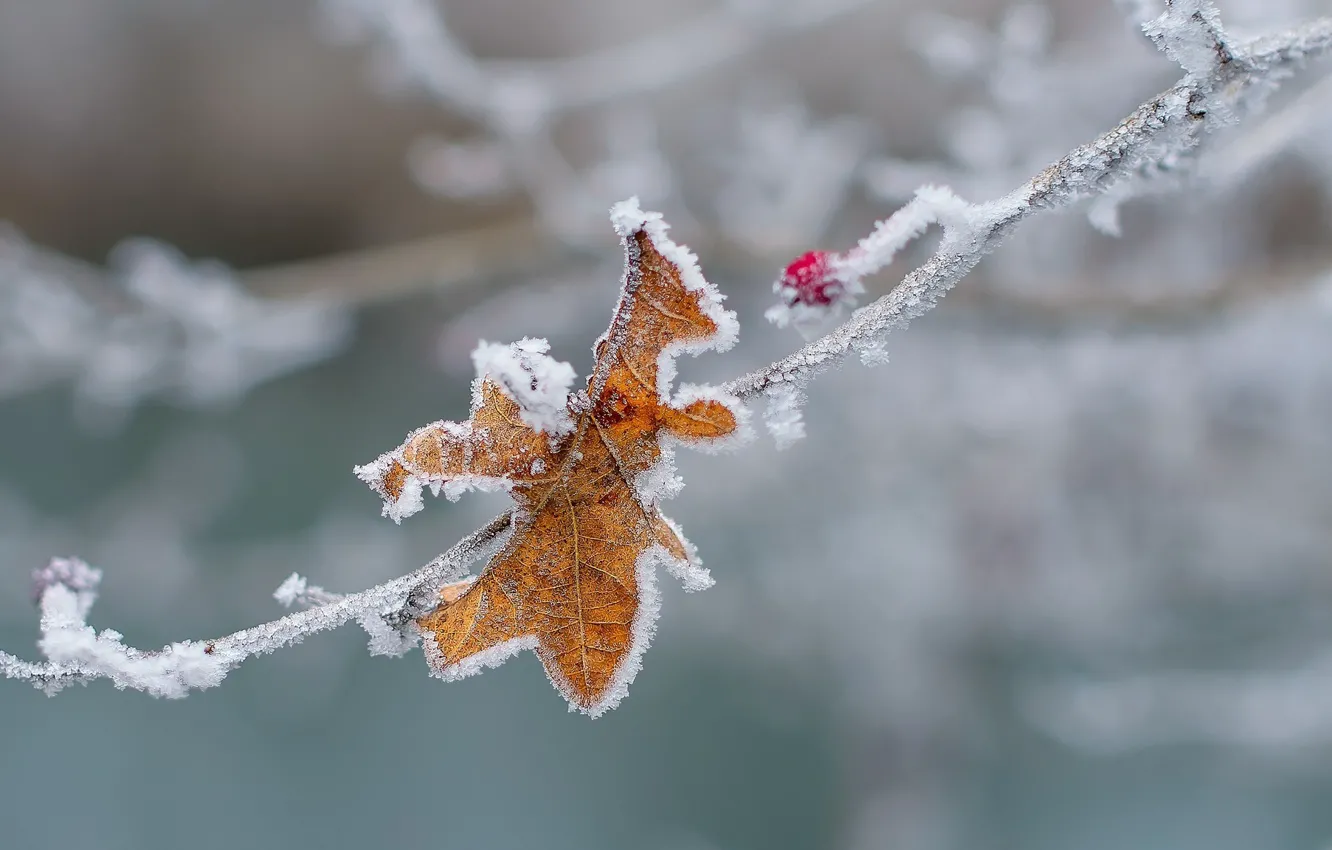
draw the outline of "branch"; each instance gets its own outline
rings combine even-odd
[[[935,254],[892,291],[856,313],[843,325],[784,359],[726,384],[723,390],[740,398],[766,394],[787,436],[799,431],[797,391],[809,380],[855,350],[874,361],[885,334],[928,310],[1023,220],[1037,212],[1065,208],[1086,197],[1103,194],[1133,178],[1154,175],[1164,164],[1194,158],[1206,134],[1258,107],[1279,82],[1305,61],[1332,52],[1332,19],[1319,20],[1300,29],[1239,43],[1228,41],[1209,2],[1174,0],[1165,14],[1148,26],[1158,43],[1170,42],[1170,54],[1187,58],[1185,80],[1141,106],[1112,131],[1069,154],[1008,195],[988,203],[968,204],[946,189],[926,188],[852,250],[820,266],[846,291],[856,291],[861,278],[881,271],[910,240],[935,223],[943,225],[943,239]],[[56,560],[37,574],[45,663],[31,663],[0,652],[0,675],[29,681],[53,694],[69,683],[109,677],[116,685],[171,698],[218,684],[229,671],[250,657],[298,642],[306,636],[358,620],[371,635],[373,652],[396,654],[406,650],[415,638],[412,621],[434,602],[444,584],[460,578],[467,564],[499,546],[513,519],[510,512],[468,536],[433,562],[410,574],[354,595],[338,596],[307,587],[296,577],[280,588],[280,599],[313,604],[308,610],[214,640],[180,642],[151,653],[126,647],[116,631],[95,632],[85,623],[101,574],[78,561]]]
[[[605,204],[555,142],[554,122],[571,111],[628,102],[647,93],[665,89],[737,59],[776,37],[820,24],[868,5],[869,0],[803,0],[756,12],[746,4],[725,4],[669,30],[645,29],[629,41],[573,58],[524,62],[483,60],[451,33],[444,11],[432,0],[323,0],[324,9],[347,35],[374,41],[393,58],[403,79],[419,87],[442,107],[479,121],[503,161],[532,200],[543,227],[573,245],[586,244],[592,222],[599,220]]]
[[[519,217],[507,221],[377,248],[355,251],[282,265],[244,270],[237,274],[248,290],[261,297],[284,300],[312,296],[326,297],[346,306],[358,306],[383,301],[425,290],[447,295],[454,309],[507,283],[506,279],[557,261],[569,251],[546,236],[531,217]]]
[[[173,643],[157,651],[144,651],[123,645],[119,634],[109,629],[97,634],[86,622],[101,575],[78,560],[55,559],[35,576],[42,614],[40,647],[49,660],[35,664],[0,651],[0,676],[27,681],[53,695],[67,685],[103,678],[112,680],[118,688],[130,688],[158,696],[178,698],[193,690],[217,686],[229,671],[251,657],[298,643],[308,636],[358,620],[372,636],[372,650],[382,654],[401,654],[415,641],[407,628],[419,598],[432,598],[440,586],[460,578],[469,563],[486,555],[500,543],[511,523],[511,513],[506,513],[464,538],[445,553],[414,572],[356,594],[334,597],[315,607],[220,638]]]
[[[574,57],[529,61],[498,61],[479,58],[453,35],[440,8],[429,0],[324,0],[325,9],[339,22],[353,25],[356,35],[374,38],[402,65],[401,70],[441,104],[481,121],[500,136],[523,132],[532,120],[544,123],[557,114],[633,98],[670,87],[742,57],[782,34],[820,25],[868,6],[871,0],[813,0],[775,5],[759,14],[745,5],[727,4],[668,29],[644,29],[631,40]]]
[[[885,336],[931,308],[988,253],[1000,245],[1021,221],[1039,212],[1064,209],[1086,198],[1103,194],[1167,160],[1196,153],[1204,137],[1230,122],[1230,118],[1257,109],[1277,84],[1305,62],[1332,52],[1332,19],[1320,19],[1300,28],[1237,43],[1226,42],[1213,14],[1208,13],[1197,27],[1171,30],[1179,40],[1192,32],[1217,60],[1206,66],[1191,61],[1184,80],[1138,107],[1114,129],[1064,157],[1009,194],[988,203],[967,204],[946,190],[923,189],[912,202],[878,225],[873,233],[830,267],[839,280],[849,285],[885,267],[905,243],[931,222],[943,224],[943,240],[933,256],[888,293],[857,312],[848,321],[784,359],[727,383],[725,389],[741,399],[766,394],[771,398],[798,393],[808,381],[855,350],[873,362]],[[1210,9],[1210,4],[1176,2],[1151,28],[1175,22],[1184,9]]]
[[[351,340],[356,308],[426,289],[448,299],[450,308],[458,312],[514,283],[521,274],[577,258],[568,247],[546,236],[530,216],[391,246],[248,270],[234,270],[211,261],[190,261],[164,244],[128,239],[113,250],[110,265],[103,269],[36,246],[0,223],[0,399],[62,381],[73,383],[79,410],[97,425],[114,424],[140,403],[153,396],[200,408],[232,402],[255,386],[333,356]]]
[[[56,380],[71,380],[83,412],[122,414],[149,397],[164,397],[185,405],[203,407],[232,402],[255,385],[331,356],[350,340],[353,321],[350,306],[319,295],[281,301],[254,297],[232,271],[214,262],[191,262],[173,248],[147,240],[126,240],[116,247],[106,271],[35,248],[16,232],[0,227],[0,397],[30,390]]]

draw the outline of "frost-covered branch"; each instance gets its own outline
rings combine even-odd
[[[554,141],[556,120],[576,110],[636,108],[635,101],[740,58],[776,38],[823,23],[869,5],[868,0],[804,0],[782,3],[727,3],[670,28],[644,27],[622,42],[578,56],[544,61],[499,61],[480,58],[451,29],[445,13],[434,0],[323,0],[322,6],[334,32],[347,41],[365,41],[375,46],[397,80],[426,92],[441,108],[470,117],[484,128],[484,139],[458,146],[432,138],[422,138],[409,155],[419,184],[451,197],[474,197],[517,187],[530,197],[545,228],[574,244],[586,239],[602,216],[606,187],[596,187],[598,169],[580,171]],[[610,172],[636,174],[635,183],[671,183],[668,165],[655,153],[656,140],[640,140],[612,167],[600,170],[602,179]],[[651,198],[647,185],[614,187],[613,194],[637,193]],[[635,113],[630,123],[651,125],[650,115]]]
[[[729,3],[669,29],[645,28],[631,40],[571,58],[523,62],[483,60],[472,53],[452,32],[443,13],[433,0],[324,0],[322,6],[335,30],[348,39],[369,39],[385,49],[399,76],[424,89],[441,104],[480,120],[498,135],[517,134],[534,123],[543,125],[555,115],[656,92],[747,54],[779,34],[817,25],[868,5],[868,0],[803,0],[793,3]]]
[[[943,225],[943,238],[934,255],[890,292],[854,314],[850,320],[786,358],[728,383],[725,390],[743,398],[767,394],[772,409],[789,420],[789,411],[807,380],[855,351],[871,363],[882,358],[883,337],[923,313],[1008,237],[1020,222],[1038,212],[1067,208],[1086,198],[1117,190],[1163,167],[1196,155],[1204,137],[1259,106],[1276,85],[1306,61],[1326,55],[1332,48],[1332,19],[1319,19],[1300,28],[1239,42],[1226,40],[1211,2],[1176,0],[1162,16],[1147,25],[1148,33],[1189,72],[1181,82],[1138,107],[1113,130],[1071,152],[1010,193],[987,203],[967,204],[947,190],[925,188],[915,199],[879,225],[856,249],[828,263],[829,275],[854,292],[863,276],[882,270],[908,240],[934,221]]]
[[[409,624],[417,598],[429,598],[439,586],[460,579],[469,563],[488,554],[502,540],[512,519],[507,513],[469,535],[432,562],[409,574],[353,595],[338,596],[304,586],[303,581],[288,579],[276,595],[281,603],[315,603],[309,609],[217,639],[179,641],[155,651],[144,651],[125,645],[119,633],[109,629],[98,632],[86,623],[102,574],[78,560],[56,559],[35,575],[35,591],[41,610],[41,638],[38,644],[47,661],[33,663],[0,651],[0,676],[29,681],[52,695],[67,685],[105,678],[119,687],[144,691],[154,696],[183,697],[190,691],[218,685],[228,672],[252,656],[266,654],[356,619],[369,634],[371,651],[376,654],[401,654],[415,642]]]
[[[935,254],[887,295],[854,313],[844,324],[786,358],[727,384],[723,391],[740,398],[767,395],[773,431],[786,438],[799,435],[799,392],[807,381],[854,350],[870,361],[881,359],[883,336],[924,312],[1006,238],[1020,222],[1038,211],[1060,209],[1160,172],[1162,166],[1190,162],[1207,135],[1260,106],[1266,95],[1301,63],[1332,51],[1332,20],[1320,20],[1297,30],[1239,42],[1227,38],[1209,3],[1177,2],[1148,28],[1189,73],[1180,83],[1143,104],[1111,131],[1069,153],[1013,192],[989,203],[969,204],[946,189],[926,188],[852,250],[800,268],[821,270],[822,281],[807,276],[796,282],[836,283],[818,290],[832,309],[857,291],[863,278],[883,270],[910,241],[935,223],[942,225],[943,237]],[[283,584],[281,600],[312,605],[307,610],[215,640],[180,642],[150,653],[127,647],[115,631],[95,632],[86,622],[100,575],[76,561],[56,561],[38,575],[44,662],[33,663],[0,653],[0,673],[55,691],[70,682],[109,678],[118,685],[164,696],[180,696],[192,689],[213,686],[245,659],[300,641],[306,636],[356,620],[370,633],[374,652],[399,653],[412,644],[411,618],[419,612],[416,599],[431,599],[441,583],[460,578],[466,565],[496,545],[510,525],[508,514],[464,539],[437,560],[411,574],[355,594],[340,597],[310,588],[298,578]]]
[[[74,383],[76,398],[91,411],[125,412],[150,397],[167,397],[186,405],[202,407],[233,401],[257,384],[331,356],[350,339],[351,310],[330,298],[315,296],[280,300],[257,297],[245,289],[231,270],[217,263],[192,263],[169,246],[147,240],[129,240],[115,249],[109,273],[39,250],[14,231],[0,230],[0,399],[64,379]]]

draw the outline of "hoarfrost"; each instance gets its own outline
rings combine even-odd
[[[577,374],[569,363],[555,360],[548,356],[549,344],[545,339],[525,338],[508,346],[481,341],[472,356],[479,378],[490,377],[506,395],[518,404],[522,421],[533,429],[560,437],[573,430],[573,422],[568,411],[568,394]]]
[[[917,190],[915,198],[886,219],[878,223],[871,234],[860,241],[857,247],[836,261],[835,267],[840,275],[848,280],[858,280],[878,272],[892,262],[898,253],[935,223],[948,225],[963,223],[971,212],[970,206],[946,187],[924,186]]]
[[[773,291],[782,299],[777,303],[767,308],[764,313],[764,318],[778,328],[793,327],[806,339],[811,339],[834,327],[844,315],[841,309],[849,300],[839,300],[829,305],[809,304],[797,300],[795,290],[780,279],[774,282]]]
[[[284,608],[290,608],[294,606],[313,607],[330,603],[342,598],[339,594],[330,593],[320,586],[308,584],[308,580],[294,571],[274,592],[273,596]]]
[[[945,190],[926,189],[839,261],[848,282],[875,272],[933,222],[945,225],[939,250],[889,294],[857,312],[841,327],[784,359],[728,383],[723,389],[734,397],[767,396],[767,426],[779,440],[799,437],[800,390],[810,378],[853,351],[875,351],[883,336],[926,310],[1032,213],[1066,207],[1128,181],[1136,183],[1185,170],[1208,135],[1232,119],[1258,108],[1277,82],[1307,60],[1332,51],[1332,21],[1321,19],[1302,28],[1249,40],[1228,41],[1209,2],[1176,0],[1147,31],[1187,72],[1185,80],[1141,105],[1111,131],[1063,156],[1010,193],[988,203],[968,205]],[[472,559],[496,551],[512,525],[508,513],[418,572],[214,641],[173,643],[154,653],[128,647],[113,629],[96,633],[85,621],[94,600],[98,573],[77,561],[56,561],[34,578],[42,613],[40,646],[48,661],[33,664],[0,652],[0,675],[27,680],[50,691],[98,677],[161,696],[181,696],[188,688],[215,686],[230,668],[253,655],[272,651],[352,620],[361,620],[378,648],[390,648],[388,615],[418,588],[464,568]],[[656,564],[687,577],[686,586],[702,582],[657,546],[641,554],[635,564],[643,599],[632,626],[633,646],[606,699],[587,710],[595,716],[616,705],[635,674],[657,616]],[[669,259],[679,265],[686,285],[706,292],[705,305],[722,330],[719,351],[735,342],[735,319],[699,273],[692,254],[665,238],[665,225],[631,201],[615,206],[612,216],[626,243],[639,228],[647,231]],[[180,389],[171,370],[161,385],[136,370],[139,361],[112,348],[102,365],[114,376],[127,374],[133,400],[163,389]],[[213,303],[209,292],[181,301],[138,286],[130,291],[140,302],[183,314],[179,325],[188,325],[199,302]],[[389,514],[397,519],[420,508],[422,481],[412,477]],[[469,660],[467,673],[531,645],[524,639]],[[203,375],[193,382],[226,397],[234,384],[227,374]],[[295,576],[278,595],[294,603],[310,596],[313,589]],[[52,338],[63,347],[84,343],[83,324],[76,334],[58,326]],[[674,377],[672,357],[662,358],[663,393]],[[468,81],[442,74],[434,82],[466,89]],[[201,340],[211,342],[213,311],[202,322]],[[61,353],[82,364],[81,350]],[[187,358],[176,358],[170,368],[188,366]],[[386,454],[369,467],[393,460]],[[98,347],[104,333],[94,328]]]
[[[0,651],[0,676],[26,680],[52,695],[70,684],[106,678],[116,686],[171,698],[182,697],[190,690],[217,686],[229,671],[248,658],[300,642],[307,636],[358,620],[371,635],[372,651],[394,653],[415,635],[398,633],[386,618],[397,613],[417,588],[431,588],[460,579],[470,561],[490,555],[508,539],[512,519],[507,513],[467,537],[427,565],[411,573],[355,594],[338,595],[306,585],[304,595],[292,594],[295,602],[308,602],[312,608],[214,640],[176,642],[151,652],[124,645],[121,634],[108,628],[98,634],[85,621],[95,599],[100,572],[75,559],[55,559],[34,574],[34,587],[39,594],[41,638],[37,644],[47,661],[32,663]],[[295,591],[303,582],[298,575],[283,582],[287,591]]]
[[[398,524],[405,518],[413,515],[424,508],[423,483],[419,477],[409,474],[404,480],[401,491],[396,498],[380,492],[384,499],[382,515],[391,519]],[[397,452],[389,452],[382,455],[371,463],[354,467],[352,472],[369,486],[376,487],[392,464],[400,459]],[[452,496],[453,501],[457,496]]]
[[[683,544],[687,553],[687,560],[668,558],[665,563],[666,571],[679,581],[686,592],[697,592],[711,588],[716,583],[708,570],[703,566],[695,546],[684,535],[678,524],[673,520],[663,515],[663,519]]]
[[[413,625],[409,623],[400,628],[391,624],[389,620],[390,616],[401,610],[406,601],[405,597],[366,613],[357,618],[357,623],[368,635],[368,651],[371,656],[399,657],[414,648],[419,640],[419,634]]]
[[[273,595],[280,605],[286,608],[290,608],[305,594],[307,586],[307,580],[294,571],[275,591]]]
[[[676,474],[674,451],[669,447],[662,447],[658,461],[635,477],[632,483],[636,499],[645,506],[651,506],[675,497],[680,492],[684,485],[683,479]]]
[[[725,296],[712,284],[706,280],[698,266],[696,257],[687,247],[678,245],[667,236],[668,227],[659,212],[644,212],[639,206],[638,197],[632,197],[614,205],[610,211],[611,223],[621,238],[630,261],[625,273],[627,279],[637,247],[632,243],[633,234],[642,231],[648,235],[659,252],[679,269],[682,284],[691,291],[700,293],[699,301],[702,312],[716,324],[717,332],[708,339],[673,342],[664,348],[658,360],[658,387],[661,403],[669,404],[669,389],[676,376],[675,358],[684,353],[696,355],[705,351],[726,352],[738,341],[739,323],[734,312],[723,308]],[[626,293],[630,290],[630,281],[625,279],[623,288]],[[620,344],[615,340],[609,340],[610,344]]]
[[[1225,34],[1221,27],[1219,12],[1210,0],[1172,0],[1161,15],[1143,25],[1144,32],[1162,51],[1185,70],[1191,77],[1200,78],[1210,75],[1221,61],[1230,59],[1225,46]]]
[[[445,663],[447,658],[439,649],[433,633],[425,632],[421,634],[423,649],[432,675],[444,681],[457,681],[480,673],[489,668],[497,667],[512,657],[525,650],[537,650],[537,635],[526,635],[500,643],[480,652],[474,653],[451,665]]]
[[[682,384],[671,403],[676,409],[682,409],[698,401],[714,401],[725,405],[736,418],[736,428],[730,435],[720,438],[711,438],[700,440],[690,440],[671,434],[666,437],[671,441],[708,454],[729,452],[749,442],[754,436],[749,409],[741,400],[721,387],[711,385],[691,384]]]
[[[72,381],[80,414],[92,415],[94,424],[112,423],[148,398],[162,397],[192,408],[230,404],[259,384],[331,356],[350,340],[351,310],[345,305],[317,297],[282,301],[259,298],[246,291],[232,270],[218,262],[193,262],[170,246],[144,239],[124,241],[113,250],[108,272],[89,267],[74,274],[8,228],[0,228],[0,398],[59,380]]]
[[[854,248],[843,254],[809,253],[794,261],[774,285],[774,291],[782,300],[765,312],[765,318],[779,327],[793,326],[808,339],[841,318],[844,308],[854,305],[857,297],[865,291],[863,279],[883,269],[893,261],[898,253],[936,222],[952,228],[971,226],[972,207],[945,187],[926,186],[917,190],[915,198],[884,220]]]
[[[95,598],[100,573],[77,559],[53,559],[49,566],[34,575],[34,584],[40,588],[41,627],[42,635],[38,647],[54,666],[67,669],[77,680],[105,676],[118,688],[133,688],[157,696],[176,698],[185,696],[189,690],[211,687],[220,683],[230,666],[230,660],[203,643],[189,641],[172,644],[157,652],[147,653],[125,646],[120,633],[110,629],[98,633],[85,622]],[[45,684],[49,693],[57,690],[66,682],[53,678]]]
[[[805,400],[803,392],[792,384],[783,383],[771,385],[765,392],[767,403],[763,417],[766,426],[779,450],[787,449],[806,435],[801,408]]]
[[[78,602],[78,617],[85,617],[93,604],[102,576],[102,572],[91,567],[81,560],[74,558],[53,558],[46,567],[33,571],[33,602],[39,604],[46,591],[55,586],[63,586],[76,594]]]
[[[1146,101],[1111,130],[1071,151],[1010,192],[992,201],[969,204],[946,189],[923,187],[913,200],[880,224],[856,248],[831,260],[852,280],[875,272],[891,261],[896,252],[934,221],[944,225],[944,235],[936,252],[889,293],[861,309],[839,327],[772,365],[727,383],[726,389],[741,398],[767,392],[772,386],[808,380],[852,351],[869,352],[872,360],[882,359],[882,338],[928,310],[1010,234],[1021,221],[1037,213],[1069,207],[1089,197],[1128,191],[1123,184],[1170,185],[1172,176],[1188,172],[1206,140],[1239,117],[1259,110],[1279,81],[1310,60],[1332,51],[1332,19],[1318,19],[1299,29],[1236,42],[1227,41],[1211,4],[1193,0],[1174,5],[1153,25],[1163,47],[1182,62],[1188,75],[1173,87]],[[1205,64],[1199,46],[1205,43],[1211,53]],[[1105,210],[1099,214],[1103,224],[1113,221]]]

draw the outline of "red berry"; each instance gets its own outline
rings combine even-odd
[[[842,283],[830,274],[829,254],[824,251],[811,251],[802,255],[789,264],[784,271],[780,282],[783,287],[789,288],[787,293],[790,304],[801,303],[809,305],[830,306],[841,293]]]

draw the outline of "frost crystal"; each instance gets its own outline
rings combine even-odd
[[[306,580],[294,571],[276,590],[272,596],[284,607],[289,608],[293,606],[299,598],[305,594],[307,586]]]
[[[424,508],[423,485],[420,479],[413,475],[408,475],[404,482],[400,494],[395,498],[385,497],[381,514],[399,524],[405,518],[413,515]],[[372,487],[382,480],[386,472],[397,459],[395,453],[385,453],[371,463],[354,467],[353,474]]]
[[[945,229],[938,250],[888,294],[858,311],[835,331],[779,361],[727,383],[724,394],[733,399],[766,395],[765,421],[781,445],[801,436],[801,390],[809,379],[854,351],[875,360],[883,336],[928,309],[1028,217],[1185,170],[1208,136],[1229,121],[1254,111],[1283,78],[1308,60],[1332,53],[1332,20],[1325,18],[1290,31],[1234,42],[1225,35],[1210,1],[1170,0],[1165,13],[1145,27],[1150,37],[1185,68],[1186,79],[1138,107],[1110,131],[1056,160],[1013,191],[992,202],[968,205],[946,190],[924,189],[849,253],[828,257],[828,271],[846,286],[882,269],[909,242],[935,222]],[[84,396],[125,405],[160,392],[198,403],[228,399],[248,385],[252,356],[265,368],[322,347],[332,322],[313,314],[297,324],[311,333],[298,333],[232,287],[177,285],[176,273],[201,273],[150,247],[122,255],[136,314],[109,328],[98,327],[96,314],[46,287],[14,286],[22,314],[61,311],[68,318],[23,337],[0,332],[0,390],[24,385],[27,366],[15,372],[8,362],[30,349],[26,363],[51,364],[77,377]],[[77,560],[55,560],[33,577],[41,612],[41,662],[27,662],[0,651],[0,675],[29,682],[52,692],[68,684],[106,677],[117,686],[174,698],[193,688],[211,687],[240,662],[354,620],[371,632],[373,651],[395,652],[414,637],[395,628],[413,594],[458,577],[470,562],[507,546],[523,516],[519,511],[500,517],[421,570],[347,597],[325,594],[293,574],[275,594],[285,604],[309,603],[316,606],[216,640],[175,642],[153,652],[127,647],[114,629],[97,632],[87,623],[100,573]],[[610,687],[579,707],[595,716],[616,704],[634,675],[658,614],[654,567],[663,565],[693,590],[711,581],[681,537],[679,547],[648,546],[624,564],[641,591],[634,617],[596,625],[625,627],[632,635]],[[500,374],[503,393],[553,437],[561,428],[559,399],[571,382],[540,341],[478,353],[478,367]],[[685,287],[700,292],[700,307],[716,321],[722,350],[735,340],[736,321],[699,273],[692,254],[668,240],[661,219],[630,201],[614,207],[614,223],[633,254],[641,229],[681,271]],[[473,104],[491,126],[523,127],[523,111],[544,120],[544,100],[519,81],[501,91],[502,108]],[[396,520],[419,509],[424,483],[453,496],[448,487],[495,486],[495,477],[428,481],[408,475],[392,482],[395,495],[385,511]],[[537,643],[535,636],[495,644],[450,666],[433,659],[441,676],[463,675]],[[405,44],[425,33],[427,43],[447,35],[424,15],[383,15],[383,2],[363,4],[393,25]],[[1045,35],[1023,41],[1040,12],[1022,13],[1003,37],[1027,52],[1038,49]],[[666,403],[676,353],[702,349],[683,344],[662,351],[658,390]],[[665,462],[633,485],[637,491],[665,492],[671,468]],[[401,456],[389,454],[356,471],[365,479],[380,478]],[[441,73],[432,82],[464,92],[469,76]],[[397,10],[434,8],[427,3],[407,0],[387,4]],[[980,59],[959,48],[953,65],[975,65]],[[815,291],[802,299],[819,307],[832,295]],[[509,585],[498,585],[486,605],[507,596]],[[530,456],[514,467],[540,474]],[[1148,2],[1122,0],[1122,4],[1142,11]],[[440,655],[432,635],[425,652]],[[1110,224],[1109,206],[1098,214]],[[650,529],[662,541],[665,527]],[[575,400],[567,408],[584,416]]]
[[[308,584],[307,580],[294,571],[277,589],[272,596],[284,607],[289,608],[297,605],[309,607],[327,604],[342,598],[339,594],[330,593],[321,587]]]
[[[642,657],[654,636],[660,611],[660,594],[656,580],[656,569],[659,564],[669,566],[676,561],[669,552],[660,546],[652,546],[642,552],[636,559],[635,568],[639,591],[638,604],[631,627],[631,644],[625,656],[617,667],[613,678],[602,699],[584,712],[595,718],[616,707],[628,693],[628,689],[642,667]],[[569,710],[573,712],[577,708],[571,702]]]
[[[632,483],[637,499],[644,505],[652,506],[675,497],[684,487],[683,479],[676,474],[674,452],[668,447],[663,447],[658,461],[636,477]]]
[[[394,604],[367,613],[358,618],[357,622],[369,637],[368,650],[372,656],[399,657],[417,645],[419,634],[412,628],[401,629],[390,624],[387,616],[401,609],[402,605],[395,600]]]
[[[1224,37],[1217,9],[1209,0],[1172,0],[1163,14],[1143,25],[1143,30],[1154,43],[1192,77],[1200,78],[1211,74],[1224,54]]]
[[[765,393],[767,404],[763,417],[766,427],[773,438],[779,451],[788,448],[806,436],[801,407],[805,400],[802,392],[795,386],[783,383],[771,386]]]
[[[80,616],[86,615],[96,597],[96,593],[102,577],[102,572],[89,566],[81,560],[74,558],[53,558],[46,567],[33,571],[33,603],[39,603],[48,590],[56,586],[62,586],[73,592],[79,600]]]
[[[105,677],[117,687],[139,690],[155,696],[182,697],[190,690],[212,687],[220,683],[228,671],[250,657],[297,643],[306,637],[358,619],[370,634],[373,650],[389,653],[415,637],[399,634],[383,616],[397,611],[416,589],[457,581],[471,560],[488,555],[507,538],[511,517],[504,515],[466,538],[420,570],[356,594],[337,595],[307,584],[297,575],[288,578],[280,595],[311,606],[309,610],[292,613],[280,619],[213,640],[176,642],[153,652],[124,645],[121,634],[108,628],[98,634],[85,621],[93,603],[100,572],[75,559],[55,559],[33,576],[41,612],[41,638],[37,644],[47,660],[35,664],[0,651],[0,676],[26,680],[52,695],[69,685]]]
[[[678,524],[668,517],[663,517],[685,546],[688,558],[684,560],[666,558],[665,565],[667,572],[679,581],[686,592],[696,592],[708,589],[714,585],[715,581],[708,570],[703,566],[695,546],[684,535]]]
[[[716,334],[707,340],[693,341],[674,341],[664,347],[658,359],[658,387],[662,403],[670,403],[667,395],[676,375],[675,358],[684,353],[696,355],[705,351],[725,352],[733,347],[739,336],[739,324],[735,313],[723,307],[725,296],[711,283],[705,279],[697,263],[697,258],[687,247],[677,244],[667,236],[668,227],[659,212],[645,212],[640,208],[638,198],[632,197],[614,205],[610,211],[611,224],[624,241],[627,253],[634,250],[629,241],[633,234],[640,230],[646,232],[659,252],[680,270],[681,281],[686,289],[700,294],[700,306],[705,315],[717,325]]]
[[[35,583],[41,589],[40,598],[42,637],[37,645],[54,665],[67,668],[81,678],[102,677],[110,678],[118,688],[134,688],[156,696],[183,697],[189,690],[215,686],[223,679],[230,665],[228,658],[210,651],[207,645],[189,641],[170,645],[158,652],[147,653],[125,646],[119,633],[109,629],[97,633],[85,621],[95,599],[100,573],[77,559],[54,559],[47,567],[34,575]],[[61,683],[54,679],[48,685],[49,690],[58,689]]]
[[[105,277],[90,269],[92,287],[47,268],[48,259],[16,232],[0,224],[0,397],[27,391],[53,380],[71,380],[80,412],[99,424],[113,424],[142,401],[159,396],[187,406],[209,407],[233,402],[258,384],[326,358],[345,345],[352,329],[351,308],[325,299],[270,300],[250,294],[231,270],[217,263],[190,261],[176,250],[149,240],[128,240],[115,248]]]
[[[525,338],[510,345],[493,344],[481,341],[472,355],[478,378],[490,377],[506,395],[519,404],[521,420],[534,429],[557,437],[569,433],[574,426],[568,411],[568,395],[577,373],[569,363],[555,360],[548,356],[549,344],[545,339]]]

